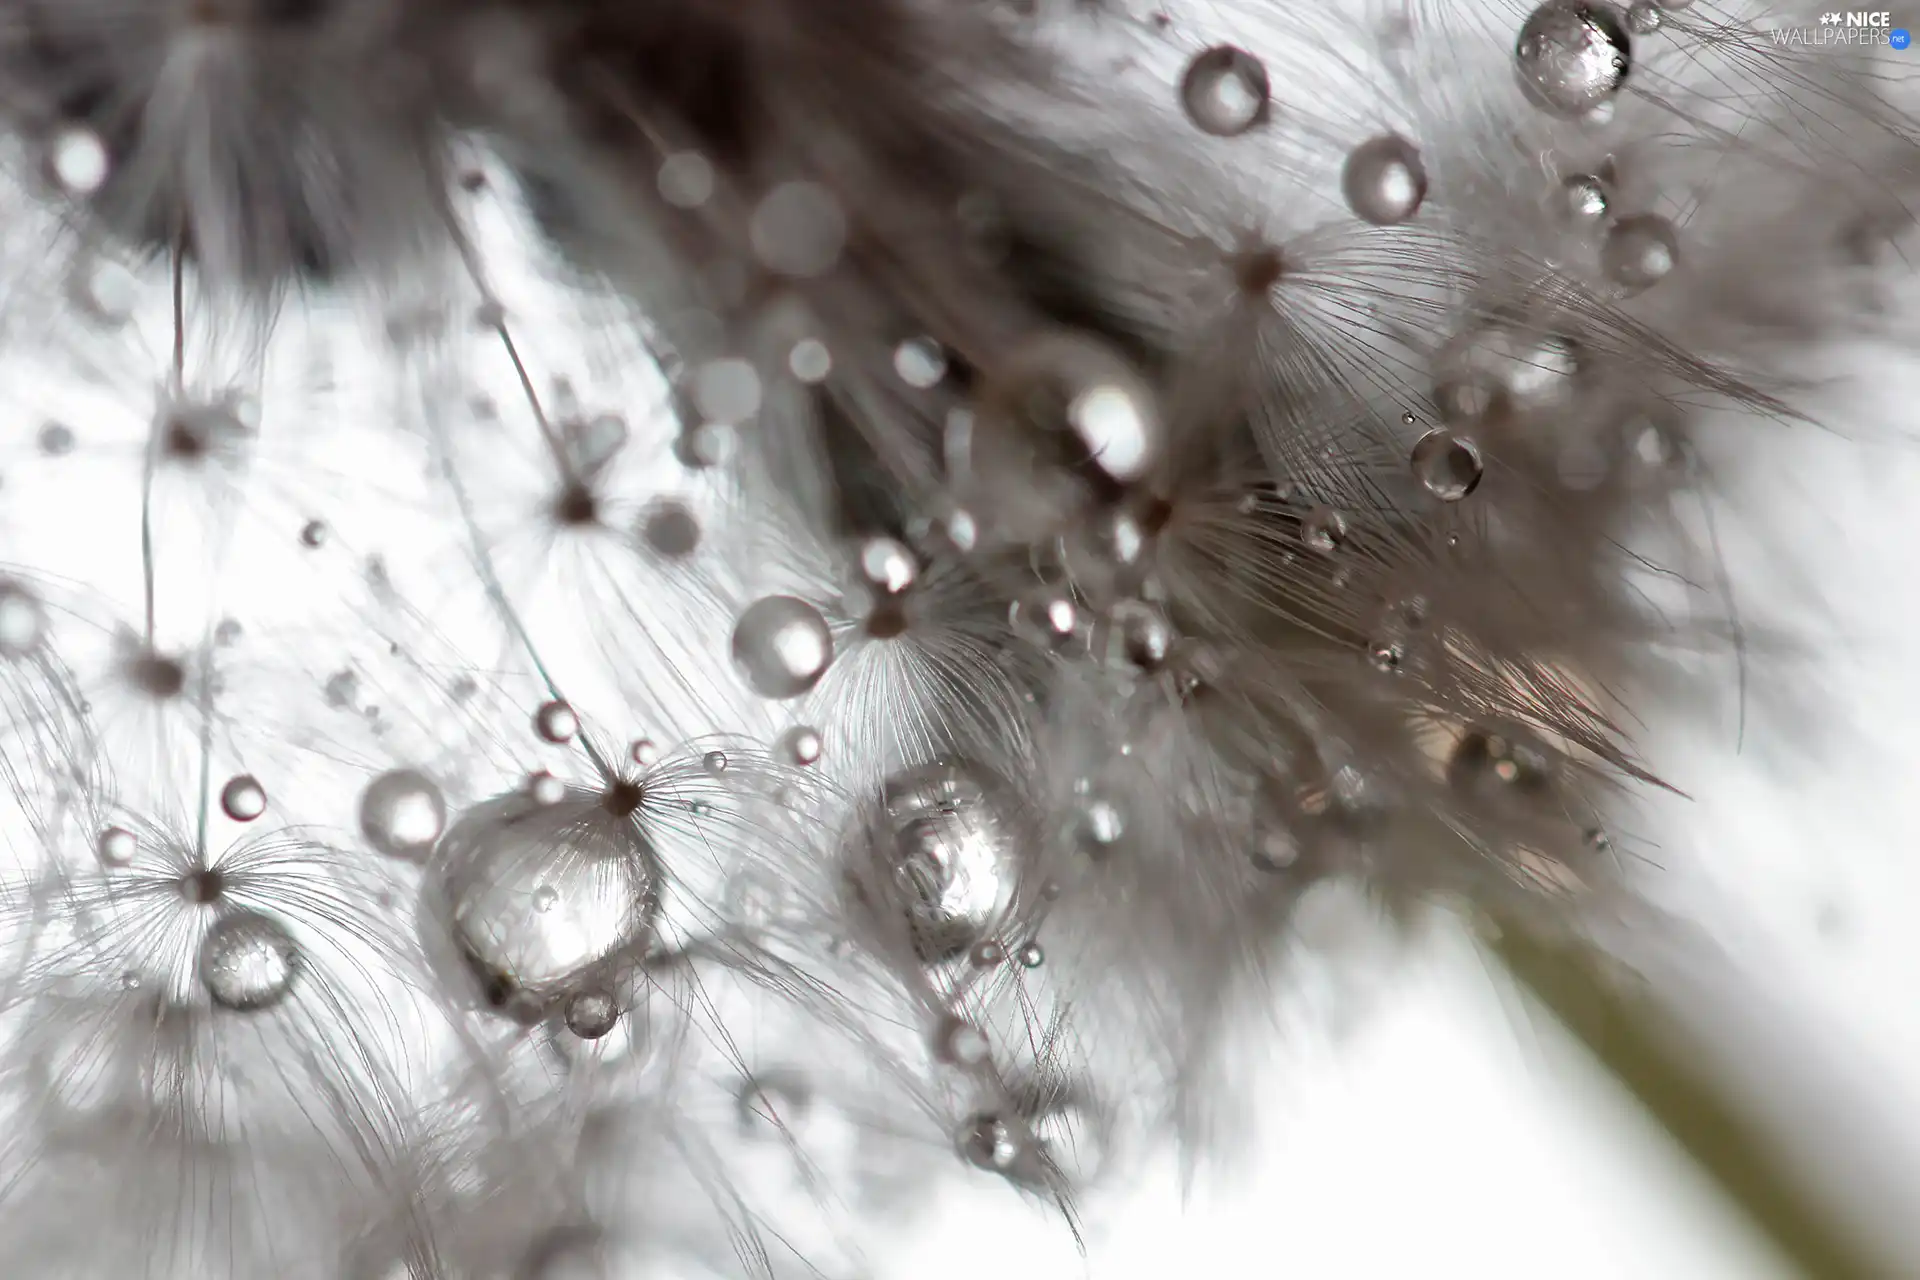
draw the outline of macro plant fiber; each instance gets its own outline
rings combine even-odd
[[[1522,922],[1539,945],[1679,929],[1641,807],[1680,785],[1641,742],[1642,715],[1788,714],[1795,641],[1741,610],[1719,546],[1728,423],[1761,468],[1771,441],[1818,430],[1811,349],[1895,326],[1873,293],[1907,232],[1920,152],[1903,43],[1805,39],[1820,19],[1749,0],[1346,0],[1312,7],[1241,0],[0,0],[0,384],[13,401],[0,446],[0,1260],[27,1280],[529,1280],[873,1275],[862,1242],[968,1176],[1053,1208],[1068,1233],[1150,1153],[1229,1159],[1261,1082],[1238,1050],[1313,941],[1294,926],[1315,893],[1357,887],[1397,922],[1441,904]]]

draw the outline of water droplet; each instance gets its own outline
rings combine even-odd
[[[63,423],[50,422],[42,426],[37,441],[40,451],[47,456],[54,457],[64,456],[72,452],[76,443],[73,431]]]
[[[749,237],[753,250],[764,266],[778,274],[799,278],[814,278],[829,272],[839,260],[848,232],[845,214],[833,193],[818,184],[797,180],[774,187],[759,203],[750,218]]]
[[[796,342],[789,352],[788,362],[789,370],[798,381],[811,386],[825,381],[832,371],[832,360],[830,350],[823,341],[813,338],[807,338]]]
[[[266,792],[260,783],[250,775],[238,775],[229,779],[222,788],[220,795],[221,806],[226,815],[236,821],[249,822],[257,819],[265,813],[268,802]]]
[[[695,406],[711,423],[736,424],[746,421],[759,411],[762,399],[760,379],[752,364],[744,359],[730,358],[710,361],[700,366],[694,376],[692,398]]]
[[[1581,0],[1549,0],[1535,9],[1524,23],[1515,46],[1516,67],[1532,101],[1548,112],[1568,118],[1580,117],[1609,102],[1628,77],[1632,64],[1630,38],[1617,11],[1609,4]]]
[[[1639,0],[1628,8],[1626,18],[1628,28],[1635,34],[1645,35],[1654,33],[1661,27],[1663,20],[1662,7],[1645,0]]]
[[[96,843],[97,858],[104,864],[113,867],[124,867],[132,862],[137,852],[137,839],[132,831],[119,827],[108,827],[99,834]]]
[[[1381,226],[1397,225],[1411,219],[1420,208],[1427,192],[1427,175],[1417,147],[1398,134],[1385,134],[1361,143],[1350,152],[1343,169],[1342,188],[1349,209],[1365,222]]]
[[[1018,953],[1019,963],[1024,967],[1031,970],[1041,967],[1045,961],[1045,954],[1043,948],[1036,942],[1030,941],[1021,947]]]
[[[899,595],[912,586],[918,575],[918,560],[906,546],[893,538],[877,537],[866,541],[860,548],[860,572],[867,583],[888,595]]]
[[[1345,542],[1349,531],[1346,519],[1340,512],[1329,506],[1317,505],[1310,509],[1301,522],[1300,537],[1302,544],[1310,550],[1323,555],[1331,555]]]
[[[939,344],[930,338],[920,337],[901,343],[894,352],[893,362],[896,375],[910,387],[923,390],[934,388],[946,375],[948,367],[946,354]]]
[[[358,693],[358,676],[350,670],[341,670],[329,676],[323,687],[323,697],[329,706],[338,709],[343,709],[351,705]]]
[[[1086,803],[1082,809],[1080,827],[1083,839],[1097,851],[1105,851],[1118,842],[1124,834],[1126,825],[1123,812],[1108,799],[1095,799]]]
[[[754,692],[765,698],[779,700],[797,697],[814,687],[831,663],[834,650],[832,633],[817,608],[793,596],[770,596],[757,601],[742,612],[732,636],[732,658]]]
[[[779,745],[781,754],[791,763],[801,766],[810,766],[818,762],[823,752],[823,742],[820,734],[810,726],[800,725],[789,729],[782,735]]]
[[[1597,226],[1607,218],[1611,210],[1612,196],[1610,185],[1598,176],[1590,174],[1578,174],[1566,177],[1559,188],[1561,213],[1570,224],[1581,227]]]
[[[970,1118],[962,1127],[959,1137],[961,1152],[968,1161],[978,1168],[994,1172],[1005,1172],[1015,1165],[1021,1153],[1020,1130],[1012,1123],[994,1114],[980,1114]]]
[[[1624,289],[1635,292],[1651,287],[1671,273],[1678,261],[1677,236],[1671,223],[1659,215],[1643,214],[1621,219],[1610,228],[1601,248],[1601,268],[1608,278]]]
[[[1422,437],[1411,453],[1411,465],[1416,478],[1435,497],[1448,502],[1460,501],[1475,491],[1482,477],[1484,466],[1478,447],[1470,440],[1444,429],[1435,429]]]
[[[1269,77],[1263,63],[1251,54],[1232,46],[1220,45],[1198,54],[1188,65],[1180,89],[1181,103],[1190,121],[1203,132],[1218,137],[1233,137],[1247,132],[1267,116],[1270,97]]]
[[[717,750],[707,752],[703,757],[702,762],[704,768],[709,774],[717,776],[724,773],[729,765],[728,758],[724,752]]]
[[[70,195],[80,197],[93,194],[105,183],[111,168],[110,156],[101,138],[91,129],[76,125],[63,128],[54,135],[48,147],[47,160],[49,171],[55,183]]]
[[[714,169],[705,156],[695,151],[683,151],[667,156],[657,173],[657,184],[661,197],[669,204],[681,209],[693,209],[705,204],[713,193],[715,182]]]
[[[442,833],[446,820],[446,806],[441,791],[431,778],[415,769],[402,768],[385,772],[372,780],[362,794],[359,810],[360,831],[375,850],[388,856],[412,860],[424,858]]]
[[[18,582],[0,579],[0,658],[15,659],[25,656],[38,647],[45,633],[47,620],[44,608],[36,595]]]
[[[284,927],[270,917],[248,910],[221,916],[209,929],[199,952],[199,977],[216,1006],[242,1013],[266,1009],[280,1002],[289,992],[300,969],[302,955]]]
[[[563,781],[548,771],[539,771],[530,775],[527,782],[526,793],[530,800],[537,805],[546,806],[556,805],[566,798],[566,786]]]
[[[1012,906],[1019,888],[1021,843],[1004,806],[979,773],[957,762],[942,761],[892,777],[884,789],[885,808],[892,825],[891,838],[881,850],[893,895],[906,912],[912,942],[921,959],[931,964],[957,958],[993,931]]]
[[[590,990],[577,993],[569,998],[564,1009],[564,1020],[569,1031],[583,1040],[598,1040],[610,1033],[618,1022],[621,1010],[612,995],[602,990]]]
[[[691,509],[683,503],[672,499],[660,499],[650,504],[641,514],[639,524],[641,540],[654,554],[669,560],[685,559],[697,551],[701,537],[701,529],[697,518]]]
[[[522,793],[511,793],[477,805],[461,816],[439,843],[432,864],[435,885],[459,952],[487,986],[492,1003],[506,1008],[522,995],[542,1001],[567,993],[584,976],[639,951],[652,934],[658,859],[639,822],[607,813],[599,791],[563,788],[559,800],[539,805]]]
[[[539,706],[534,717],[534,727],[540,737],[549,743],[563,744],[571,741],[579,731],[578,717],[569,704],[561,700],[551,700]]]
[[[991,1047],[987,1037],[981,1029],[963,1018],[949,1017],[942,1021],[934,1037],[935,1053],[940,1060],[949,1064],[966,1068],[978,1067],[988,1062],[991,1055]]]
[[[979,968],[989,968],[996,967],[1004,962],[1007,954],[1004,945],[996,940],[988,939],[975,944],[968,955],[970,963]]]
[[[1014,602],[1009,609],[1009,622],[1015,632],[1030,642],[1048,650],[1058,650],[1074,637],[1078,623],[1078,610],[1069,589],[1062,587],[1043,587],[1035,589]]]
[[[658,761],[660,754],[659,746],[650,739],[638,738],[629,747],[629,757],[634,763],[643,767],[650,767]]]
[[[329,532],[327,525],[321,521],[316,519],[307,521],[300,532],[300,541],[307,547],[316,549],[324,545],[328,538]]]

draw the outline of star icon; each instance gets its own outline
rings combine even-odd
[[[1840,14],[1836,13],[1824,13],[1821,18],[1821,24],[1828,26],[1836,26],[1840,24],[1841,20]]]

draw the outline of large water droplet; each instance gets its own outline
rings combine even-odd
[[[1601,268],[1609,279],[1626,290],[1638,292],[1658,283],[1671,273],[1678,261],[1677,237],[1673,226],[1666,218],[1653,214],[1641,214],[1619,220],[1609,230],[1601,248]]]
[[[817,608],[793,596],[770,596],[755,602],[741,614],[732,636],[732,658],[756,694],[769,699],[789,699],[805,693],[817,683],[832,661],[834,648],[831,631]]]
[[[1568,118],[1580,117],[1609,102],[1628,78],[1632,63],[1630,37],[1619,13],[1609,4],[1579,0],[1549,0],[1534,10],[1523,25],[1515,46],[1516,65],[1524,87],[1537,105],[1552,113]]]
[[[362,834],[376,851],[389,856],[412,860],[423,859],[443,831],[446,819],[445,800],[434,781],[417,770],[402,768],[383,773],[370,782],[360,798],[359,821]]]
[[[1478,447],[1470,440],[1444,429],[1436,429],[1423,436],[1411,452],[1412,471],[1425,489],[1443,501],[1452,502],[1464,499],[1476,489],[1483,475],[1484,466]]]
[[[1428,178],[1417,147],[1397,134],[1385,134],[1361,143],[1348,156],[1342,175],[1343,194],[1351,211],[1364,221],[1381,226],[1395,225],[1411,219],[1425,200]]]
[[[271,918],[255,912],[245,911],[222,916],[209,929],[199,953],[199,976],[216,1006],[243,1012],[269,1008],[288,995],[302,961],[298,947],[284,927]]]
[[[1271,98],[1268,73],[1259,59],[1235,46],[1220,45],[1198,54],[1188,65],[1179,92],[1186,115],[1197,128],[1213,136],[1228,137],[1243,134],[1265,119]]]
[[[268,802],[266,793],[262,785],[252,775],[237,775],[226,782],[220,793],[221,807],[228,817],[240,822],[249,822],[257,819],[265,813]]]
[[[610,814],[599,791],[568,789],[554,802],[541,804],[524,792],[510,793],[469,809],[442,837],[432,862],[434,878],[459,952],[497,994],[527,993],[538,1001],[557,996],[603,966],[633,955],[650,937],[656,900],[657,856],[635,818]]]
[[[884,802],[892,832],[880,851],[890,897],[906,911],[911,939],[917,954],[927,963],[944,962],[967,952],[975,943],[992,933],[1014,904],[1020,881],[1021,840],[1002,800],[978,772],[958,762],[942,761],[892,777],[885,787]]]
[[[574,1035],[586,1040],[597,1040],[606,1036],[618,1022],[621,1011],[613,996],[604,990],[593,989],[574,994],[567,1001],[564,1011],[564,1020],[567,1027]]]

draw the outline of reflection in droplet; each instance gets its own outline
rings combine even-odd
[[[285,997],[292,986],[302,962],[299,949],[283,926],[265,915],[245,910],[220,917],[209,929],[200,950],[199,976],[216,1006],[245,1013],[270,1007]]]
[[[880,850],[890,899],[905,911],[913,947],[923,961],[933,963],[956,959],[992,932],[1014,904],[1020,881],[1021,841],[1002,800],[977,771],[956,761],[942,761],[892,777],[886,786],[883,800],[892,831]]]
[[[1535,103],[1550,112],[1568,118],[1581,117],[1610,102],[1626,80],[1632,65],[1630,37],[1617,10],[1600,0],[1549,0],[1535,9],[1523,25],[1515,46],[1516,68]]]
[[[551,700],[544,703],[537,709],[534,719],[534,726],[539,736],[550,743],[563,744],[572,740],[579,731],[578,717],[569,704],[560,700]]]
[[[1220,45],[1198,54],[1188,65],[1180,87],[1181,103],[1190,121],[1203,132],[1217,137],[1231,137],[1247,132],[1267,116],[1271,89],[1267,72],[1260,60],[1235,46]]]
[[[1411,459],[1412,471],[1425,489],[1443,501],[1452,502],[1464,499],[1476,489],[1483,475],[1484,466],[1478,447],[1470,440],[1444,429],[1436,429],[1423,436],[1413,449]]]

